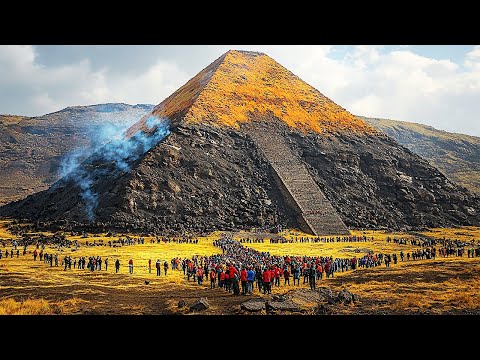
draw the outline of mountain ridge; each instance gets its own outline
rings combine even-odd
[[[443,172],[449,179],[480,195],[480,138],[472,135],[455,133],[437,129],[431,126],[417,123],[389,119],[373,118],[358,116],[393,138],[402,145],[426,159],[433,165]]]

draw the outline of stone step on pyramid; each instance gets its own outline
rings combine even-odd
[[[261,125],[261,130],[256,126],[249,127],[247,131],[250,136],[254,141],[257,147],[264,155],[270,164],[272,169],[280,180],[282,190],[290,195],[286,202],[290,204],[293,200],[292,208],[296,210],[298,221],[303,231],[316,235],[334,235],[349,234],[348,230],[341,218],[310,175],[306,167],[299,157],[293,152],[286,142],[281,134],[272,129],[263,127],[266,125]]]

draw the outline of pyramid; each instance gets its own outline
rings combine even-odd
[[[0,215],[29,220],[48,227],[61,229],[80,228],[91,231],[112,228],[124,231],[145,231],[157,233],[204,232],[218,230],[298,228],[315,235],[347,234],[349,228],[384,228],[408,230],[421,228],[480,224],[480,200],[465,189],[453,183],[426,161],[400,145],[386,135],[377,131],[326,97],[265,54],[245,51],[230,51],[220,57],[154,108],[126,132],[125,139],[129,145],[121,147],[136,154],[119,159],[96,152],[79,167],[79,175],[61,179],[47,190],[0,208]],[[80,184],[78,178],[89,180]]]
[[[252,121],[252,116],[257,117],[271,113],[292,128],[320,133],[325,132],[351,131],[363,133],[373,133],[377,131],[329,99],[264,53],[245,51],[229,51],[216,60],[153,109],[151,115],[168,118],[175,123],[181,121],[186,124],[207,123],[217,126],[227,126],[239,129],[240,125]],[[130,136],[140,130],[148,131],[144,125],[150,114],[147,114],[128,131]]]

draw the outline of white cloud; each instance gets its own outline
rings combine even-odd
[[[141,103],[150,103],[156,105],[182,85],[187,82],[190,77],[186,73],[182,71],[173,63],[163,61],[159,61],[145,71],[140,73],[130,73],[111,80],[110,88],[115,89],[112,98],[114,102]]]
[[[465,65],[467,67],[472,69],[472,71],[480,71],[480,46],[475,46],[470,52],[466,54]]]
[[[189,79],[188,75],[172,63],[160,61],[141,72],[134,72],[111,76],[108,67],[97,70],[93,69],[88,59],[84,59],[75,63],[54,67],[42,66],[36,62],[35,48],[31,46],[0,46],[0,95],[4,92],[12,98],[9,104],[0,104],[3,106],[8,105],[7,111],[0,109],[0,113],[7,113],[27,115],[38,115],[59,110],[65,107],[75,105],[85,105],[108,102],[143,103],[158,103]]]

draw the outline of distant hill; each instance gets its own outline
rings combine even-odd
[[[96,128],[109,123],[130,125],[140,118],[154,106],[141,104],[135,106],[119,103],[69,107],[59,111],[38,117],[29,117],[10,115],[0,115],[0,205],[23,198],[28,195],[48,188],[52,183],[58,179],[58,166],[63,155],[75,148],[89,145],[89,133],[94,133]]]
[[[462,134],[452,133],[436,129],[430,126],[414,123],[394,120],[357,116],[393,138],[398,142],[424,158],[441,171],[451,180],[475,193],[480,194],[480,137],[471,136]]]

